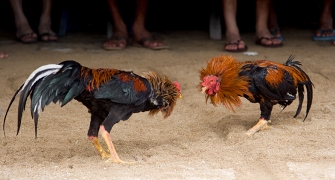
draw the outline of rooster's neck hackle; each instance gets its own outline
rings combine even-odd
[[[239,72],[241,68],[241,64],[231,56],[222,55],[222,56],[212,58],[208,63],[207,61],[207,67],[200,70],[200,80],[202,81],[204,77],[212,75],[218,77],[220,80],[220,87],[217,93],[213,95],[206,94],[206,100],[210,99],[213,105],[222,104],[226,106],[230,110],[234,111],[233,106],[241,106],[242,102],[239,97],[246,95],[253,99],[252,94],[248,91],[249,84],[246,76],[239,76]],[[201,82],[199,86],[201,87]]]
[[[154,115],[158,113],[160,110],[162,113],[164,118],[167,118],[172,112],[179,96],[179,93],[177,88],[174,83],[167,78],[167,76],[163,76],[165,77],[163,78],[156,73],[154,72],[149,72],[144,74],[144,78],[146,78],[151,85],[154,94],[152,95],[155,97],[162,97],[165,101],[165,107],[159,108],[161,109],[156,109],[150,110],[149,115]]]

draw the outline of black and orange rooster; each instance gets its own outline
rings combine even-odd
[[[240,106],[242,102],[239,97],[244,97],[253,103],[259,103],[260,105],[261,115],[258,123],[246,132],[250,136],[260,130],[269,128],[267,124],[270,119],[272,109],[274,105],[278,104],[282,106],[282,109],[291,104],[296,98],[297,91],[299,98],[299,103],[298,108],[294,117],[295,117],[300,113],[304,97],[304,85],[307,90],[307,107],[305,119],[306,119],[312,103],[313,95],[312,83],[309,77],[299,66],[301,62],[293,61],[293,56],[289,57],[285,64],[281,64],[266,60],[248,61],[240,63],[231,56],[222,55],[222,56],[212,58],[207,64],[207,68],[202,68],[199,72],[201,81],[199,85],[199,90],[206,93],[206,103],[209,98],[213,105],[222,104],[229,109],[234,111],[233,106]]]
[[[18,109],[18,121],[17,134],[19,133],[22,116],[29,94],[31,98],[31,114],[35,124],[35,137],[37,134],[37,128],[38,118],[41,110],[43,111],[45,107],[52,102],[59,102],[63,106],[73,99],[75,99],[87,107],[91,116],[91,120],[88,132],[88,138],[98,151],[102,158],[107,157],[117,163],[124,163],[117,154],[111,139],[110,132],[113,126],[121,120],[126,120],[134,113],[149,111],[149,115],[154,115],[161,111],[164,118],[167,118],[172,112],[176,104],[178,98],[181,98],[180,85],[176,82],[171,82],[165,75],[163,78],[154,72],[145,73],[143,77],[137,75],[132,72],[128,72],[115,69],[92,69],[85,67],[74,61],[65,61],[58,64],[51,64],[40,67],[34,71],[16,92],[9,105],[6,114],[4,118],[3,129],[5,128],[5,122],[7,114],[17,94],[20,94]],[[98,134],[99,130],[107,145],[110,155],[105,151],[98,140]]]

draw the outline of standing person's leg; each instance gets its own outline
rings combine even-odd
[[[333,4],[333,0],[324,0],[323,2],[323,6],[322,11],[319,22],[319,28],[316,32],[313,38],[315,40],[334,40],[335,38],[335,34],[333,24],[332,10]]]
[[[256,44],[261,45],[267,47],[275,47],[282,46],[282,43],[280,39],[273,36],[272,35],[269,30],[268,27],[268,23],[270,10],[270,6],[271,0],[256,0]]]
[[[14,15],[16,28],[16,36],[18,40],[24,43],[29,43],[38,41],[37,40],[37,34],[35,33],[34,32],[30,26],[26,17],[24,14],[22,4],[22,0],[10,0],[10,3],[12,7]]]
[[[148,4],[150,0],[136,0],[136,8],[135,12],[134,23],[132,27],[133,31],[133,35],[134,41],[144,46],[145,47],[152,49],[166,49],[167,47],[168,46],[164,46],[163,42],[154,38],[152,34],[145,28],[145,22]]]
[[[40,36],[42,41],[56,41],[58,38],[55,33],[51,30],[51,18],[52,4],[52,0],[42,0],[42,12],[38,29],[39,33]]]
[[[225,50],[234,52],[246,51],[247,47],[244,42],[241,38],[237,24],[236,16],[237,12],[237,0],[224,0],[222,1],[223,9],[223,15],[225,23],[226,31],[226,36],[227,42],[225,46]]]
[[[127,46],[128,36],[127,28],[123,20],[117,4],[116,0],[107,0],[109,7],[112,19],[112,29],[113,27],[112,37],[103,44],[103,47],[108,50],[118,50],[123,49]]]
[[[274,36],[278,38],[282,41],[283,41],[283,36],[281,34],[280,28],[279,28],[276,12],[273,4],[273,0],[272,2],[271,0],[270,5],[268,24],[268,27],[272,36]]]

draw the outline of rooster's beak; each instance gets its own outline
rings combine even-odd
[[[178,98],[182,98],[182,94],[180,93],[179,92]]]
[[[206,87],[202,87],[202,91],[200,92],[205,93],[208,88]]]

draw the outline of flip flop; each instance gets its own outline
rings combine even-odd
[[[241,49],[238,49],[238,44],[239,46],[240,41],[242,41],[242,39],[238,39],[237,41],[233,42],[227,42],[225,45],[225,50],[229,52],[244,52],[248,50],[248,48],[246,44],[245,47]],[[237,49],[235,50],[227,50],[226,47],[227,46],[229,45],[236,45],[237,47]]]
[[[114,36],[113,36],[107,41],[113,40],[118,42],[115,44],[116,46],[105,46],[104,44],[103,48],[107,50],[121,50],[127,47],[128,44],[130,43],[128,38],[122,36],[116,35]],[[124,47],[121,47],[117,45],[119,45],[121,41],[125,41],[125,43],[126,43]]]
[[[331,41],[335,40],[335,30],[333,29],[321,30],[323,29],[319,29],[316,31],[320,32],[321,36],[318,36],[314,35],[313,38],[314,41]],[[322,36],[326,34],[325,33],[329,33],[329,34],[333,33],[333,35],[329,36]]]
[[[150,42],[158,41],[159,40],[152,36],[150,37],[145,37],[139,40],[138,43],[139,44],[146,48],[154,50],[158,50],[167,49],[169,48],[169,46],[163,45],[161,46],[151,47],[144,44],[149,41]]]
[[[27,34],[23,34],[16,38],[17,41],[22,43],[27,44],[32,43],[37,41],[37,37],[35,38],[32,37],[33,34],[36,34],[34,33],[25,33]],[[25,40],[23,40],[25,36],[29,36],[31,37]]]
[[[271,31],[270,29],[270,32],[272,35],[273,36],[278,38],[280,41],[283,41],[284,39],[285,38],[281,35],[279,36],[277,37],[277,36],[278,32],[281,34],[280,29],[281,28],[276,27],[278,28],[276,28],[273,30]]]
[[[57,41],[58,39],[58,37],[55,35],[57,34],[52,31],[49,32],[47,32],[39,34],[39,39],[44,42],[48,42]],[[57,39],[50,39],[50,37],[56,37]],[[47,40],[43,39],[43,37],[47,37]]]
[[[260,45],[264,47],[269,47],[273,48],[282,47],[283,45],[283,43],[277,44],[273,44],[267,45],[260,42],[264,39],[266,39],[272,41],[273,39],[277,39],[281,40],[277,37],[273,37],[274,36],[270,37],[261,37],[258,39],[257,39],[255,43],[257,44],[255,45]]]

